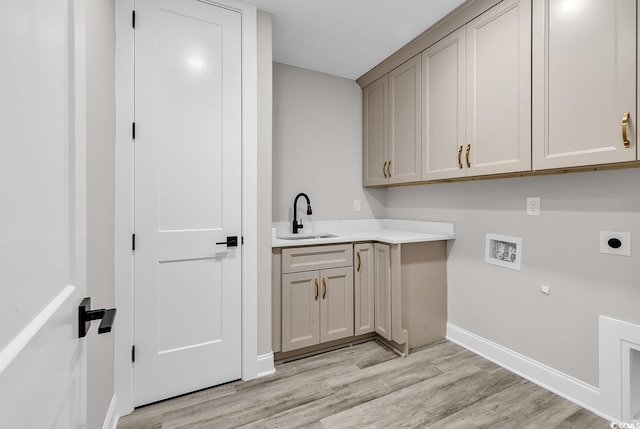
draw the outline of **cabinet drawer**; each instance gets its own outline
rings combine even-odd
[[[282,272],[286,273],[301,272],[306,271],[349,266],[353,266],[353,249],[351,244],[342,244],[340,245],[334,245],[294,248],[283,249],[282,254]]]

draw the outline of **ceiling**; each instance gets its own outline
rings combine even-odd
[[[465,0],[242,0],[261,9],[273,13],[273,61],[352,79],[358,78],[461,4]]]

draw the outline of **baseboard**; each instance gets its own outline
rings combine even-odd
[[[103,429],[116,429],[118,424],[119,416],[117,413],[117,398],[115,394],[113,396],[103,424]]]
[[[258,378],[274,374],[276,372],[274,364],[274,355],[272,351],[270,353],[258,356],[257,361],[257,378]]]
[[[447,322],[447,339],[489,360],[514,373],[566,399],[610,421],[614,420],[599,408],[600,398],[599,389],[593,386],[502,346]]]

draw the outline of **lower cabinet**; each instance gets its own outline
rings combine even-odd
[[[352,336],[354,335],[354,306],[353,299],[354,293],[353,268],[349,266],[322,270],[286,274],[282,275],[282,351],[284,352]]]
[[[323,349],[315,346],[340,340],[326,346],[332,347],[349,341],[350,336],[364,338],[377,336],[390,342],[391,346],[405,353],[412,347],[418,347],[445,337],[446,326],[446,241],[398,244],[371,242],[273,249],[272,305],[273,351],[284,353],[300,350],[301,354]]]
[[[374,243],[374,294],[375,308],[374,312],[375,316],[375,332],[381,336],[388,340],[392,340],[391,321],[391,254],[389,245],[380,243]]]
[[[354,244],[354,304],[355,318],[354,335],[360,335],[374,332],[375,327],[374,306],[375,301],[374,294],[374,254],[373,243],[362,243],[360,244]]]

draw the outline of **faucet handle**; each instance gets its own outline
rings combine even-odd
[[[303,228],[302,219],[301,217],[300,220],[298,224],[298,229],[302,229]]]

